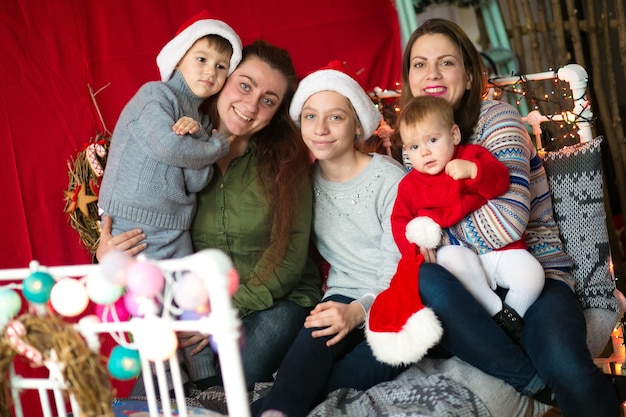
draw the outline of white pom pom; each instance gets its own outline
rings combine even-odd
[[[406,231],[406,238],[411,242],[416,244],[420,247],[428,249],[436,248],[441,239],[441,228],[435,221],[428,217],[416,217],[407,224]]]

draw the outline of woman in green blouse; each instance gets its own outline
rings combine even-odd
[[[270,380],[300,328],[309,310],[321,299],[321,281],[318,271],[308,255],[312,210],[312,192],[309,174],[309,157],[298,131],[288,115],[289,104],[297,86],[297,75],[287,52],[260,40],[244,47],[242,61],[226,82],[220,94],[208,104],[208,111],[217,128],[226,134],[236,136],[227,155],[216,163],[215,174],[206,189],[198,195],[196,215],[192,228],[192,238],[195,250],[218,247],[230,256],[240,276],[240,285],[233,297],[233,304],[240,310],[245,338],[242,354],[244,371],[249,391],[258,381]],[[198,357],[187,364],[191,377],[201,389],[220,382],[216,355],[207,347],[208,339],[197,334],[184,334],[179,345]],[[109,249],[127,250],[132,256],[146,247],[142,241],[145,237],[139,229],[114,236],[110,236],[110,219],[104,219],[98,258]]]

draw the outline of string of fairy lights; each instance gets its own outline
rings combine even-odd
[[[504,100],[521,107],[523,99],[528,106],[528,111],[537,110],[551,124],[542,126],[542,142],[546,150],[552,150],[576,143],[580,140],[578,130],[581,123],[586,123],[592,126],[595,120],[590,111],[590,102],[585,89],[579,96],[574,96],[569,84],[558,77],[557,72],[554,72],[554,78],[547,80],[530,80],[524,75],[518,75],[518,82],[509,84],[497,85],[498,78],[489,79],[489,83],[492,90],[493,99]]]
[[[522,115],[526,116],[534,112],[540,114],[542,123],[540,131],[541,141],[538,147],[547,151],[556,150],[577,143],[581,141],[579,130],[581,125],[593,126],[595,118],[591,112],[591,105],[585,88],[575,96],[569,82],[559,78],[558,71],[549,70],[552,74],[550,78],[532,79],[525,75],[516,75],[512,77],[496,77],[488,79],[489,89],[488,98],[507,102],[518,107]],[[381,112],[388,126],[395,126],[396,117],[401,108],[399,101],[401,85],[397,82],[395,88],[390,90],[374,89],[370,96]],[[524,117],[525,121],[531,124],[530,117]],[[500,83],[502,79],[507,79],[507,83]]]

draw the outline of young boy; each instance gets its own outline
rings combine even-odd
[[[156,58],[162,81],[144,84],[123,109],[113,133],[107,163],[99,197],[99,207],[103,215],[112,217],[113,234],[137,228],[143,228],[148,246],[143,253],[150,259],[178,258],[193,253],[189,230],[195,208],[196,193],[207,185],[212,174],[212,164],[229,151],[229,141],[221,134],[212,132],[212,124],[207,115],[198,110],[204,100],[220,91],[226,79],[241,61],[242,47],[240,39],[230,26],[204,11],[182,25],[175,37],[166,44]],[[198,124],[193,134],[180,134],[189,131],[188,123]]]
[[[413,167],[399,184],[398,194],[391,217],[394,238],[403,256],[415,256],[424,250],[437,248],[436,261],[455,275],[505,331],[514,339],[519,338],[523,327],[523,315],[543,289],[544,272],[537,260],[527,251],[524,239],[500,248],[467,248],[459,245],[444,232],[442,237],[441,230],[456,224],[469,214],[505,192],[509,187],[509,172],[487,149],[477,145],[461,145],[461,136],[459,128],[454,121],[453,109],[445,99],[431,96],[421,96],[413,99],[402,111],[398,120],[398,132],[403,148]],[[503,302],[494,291],[498,286],[508,290]]]

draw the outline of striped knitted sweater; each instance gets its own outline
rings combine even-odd
[[[546,273],[546,277],[563,280],[573,288],[573,279],[569,271],[572,266],[572,259],[565,253],[553,215],[551,196],[545,171],[518,112],[514,107],[506,103],[497,101],[483,101],[478,124],[468,143],[478,144],[488,149],[496,158],[508,168],[510,177],[510,186],[508,191],[469,215],[461,222],[447,230],[446,237],[449,244],[460,244],[484,253],[503,247],[510,243],[525,237],[530,251],[542,265]]]

